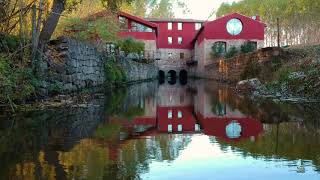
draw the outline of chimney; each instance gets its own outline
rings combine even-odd
[[[260,16],[258,15],[256,15],[256,21],[260,21]]]

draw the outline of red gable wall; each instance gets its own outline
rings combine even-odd
[[[197,22],[182,22],[183,26],[182,30],[178,30],[178,22],[172,22],[173,24],[172,30],[168,30],[168,22],[153,22],[157,24],[158,24],[158,37],[157,44],[158,48],[179,49],[193,49],[192,43],[191,43],[193,39],[198,31],[199,30],[195,30],[195,23]],[[173,40],[173,44],[168,44],[168,37],[171,36]],[[182,44],[178,44],[178,37],[182,37],[184,39],[183,40]]]
[[[217,19],[213,21],[207,22],[197,35],[196,37],[199,43],[203,41],[203,39],[224,39],[228,40],[233,39],[245,39],[243,40],[249,39],[247,40],[253,39],[264,40],[264,34],[265,24],[257,20],[254,20],[248,17],[241,15],[237,13],[234,13]],[[242,32],[238,35],[234,36],[229,34],[226,29],[226,25],[228,21],[233,18],[237,18],[242,22],[243,26]]]

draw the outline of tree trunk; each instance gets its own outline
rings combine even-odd
[[[48,18],[44,24],[43,28],[40,34],[39,43],[39,47],[43,47],[45,43],[47,43],[50,39],[57,25],[60,18],[61,14],[65,9],[65,0],[54,0],[50,14]]]

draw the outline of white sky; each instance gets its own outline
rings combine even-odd
[[[184,14],[180,11],[179,10],[175,12],[176,19],[177,18],[190,18],[195,19],[206,20],[212,11],[214,10],[216,11],[223,2],[226,2],[231,3],[235,1],[241,1],[239,0],[181,0],[185,2],[188,7],[190,11],[190,14]],[[214,19],[215,17],[215,12],[214,15],[209,19]]]

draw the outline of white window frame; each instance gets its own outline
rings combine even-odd
[[[178,132],[182,132],[183,131],[183,127],[182,124],[178,124]]]
[[[183,42],[183,38],[182,37],[178,37],[178,43],[180,46]]]
[[[183,23],[182,22],[178,22],[178,30],[183,30]]]
[[[182,117],[183,116],[181,111],[178,111],[178,119],[181,119]]]
[[[173,118],[173,114],[172,110],[169,110],[168,113],[168,119],[172,119]]]
[[[195,23],[195,30],[197,30],[201,29],[202,25],[201,23]]]
[[[173,44],[173,40],[172,36],[168,36],[168,43],[169,45]]]
[[[172,22],[168,22],[168,26],[167,24],[168,28],[168,30],[172,30],[173,26],[173,23]]]
[[[172,132],[173,130],[172,124],[168,124],[168,132]]]

